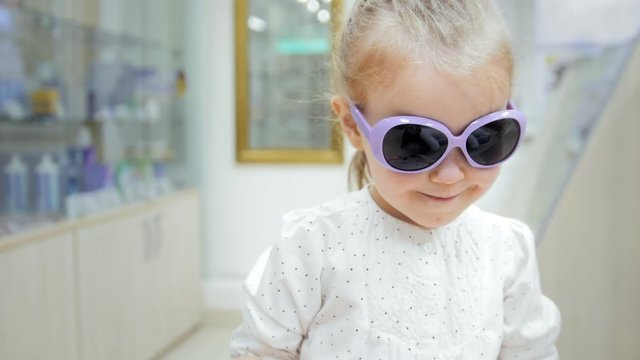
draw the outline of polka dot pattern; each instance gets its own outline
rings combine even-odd
[[[285,216],[281,240],[274,245],[265,264],[256,266],[246,286],[249,296],[244,322],[232,337],[232,355],[250,354],[279,359],[497,359],[557,359],[554,343],[559,331],[559,315],[556,306],[540,293],[533,237],[529,229],[522,223],[483,212],[473,206],[451,223],[441,228],[426,230],[390,217],[379,208],[365,189],[311,209],[297,210]]]

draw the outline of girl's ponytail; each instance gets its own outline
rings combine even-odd
[[[364,151],[357,151],[353,156],[350,163],[348,181],[349,179],[349,190],[359,190],[365,187],[369,183],[371,178],[367,162],[366,156]]]

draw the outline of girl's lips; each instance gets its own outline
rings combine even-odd
[[[442,197],[426,194],[422,194],[424,195],[428,198],[435,201],[440,202],[450,202],[456,199],[459,195],[457,195],[450,197]]]

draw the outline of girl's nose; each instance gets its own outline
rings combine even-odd
[[[435,169],[430,172],[430,178],[432,182],[448,185],[453,184],[463,179],[465,175],[463,171],[461,162],[466,160],[457,148],[445,158]]]

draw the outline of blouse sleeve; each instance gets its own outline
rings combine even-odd
[[[554,303],[542,294],[540,285],[539,274],[535,250],[535,244],[532,232],[525,224],[515,221],[513,225],[514,233],[513,239],[508,245],[507,254],[511,260],[512,270],[505,280],[504,297],[504,336],[499,359],[516,359],[521,360],[528,359],[545,360],[558,359],[558,355],[555,345],[560,329],[560,313]]]
[[[265,256],[267,261],[258,261],[244,283],[244,287],[247,297],[246,307],[244,311],[244,321],[231,337],[231,357],[246,356],[253,356],[265,359],[297,359],[300,345],[311,321],[320,308],[321,302],[320,280],[322,269],[324,250],[324,237],[329,236],[321,230],[317,221],[308,217],[296,217],[292,215],[286,218],[281,238]]]

